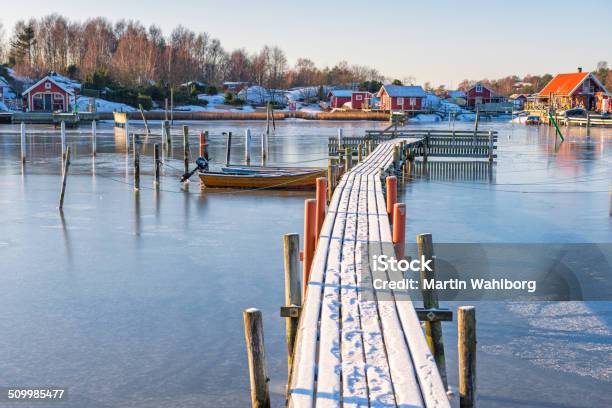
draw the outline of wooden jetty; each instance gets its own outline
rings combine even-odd
[[[297,333],[287,394],[289,407],[383,406],[388,407],[450,407],[444,384],[423,332],[417,313],[411,301],[398,299],[394,293],[386,293],[393,300],[360,302],[359,286],[362,276],[371,276],[368,265],[362,263],[363,251],[386,253],[392,251],[394,240],[384,195],[382,177],[399,169],[400,161],[413,149],[424,142],[422,137],[404,137],[382,142],[360,163],[343,175],[335,189],[317,240],[316,249],[309,272],[305,261],[307,283]],[[376,300],[382,293],[374,289]]]

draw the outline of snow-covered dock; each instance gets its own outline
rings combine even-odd
[[[449,400],[434,358],[428,347],[419,319],[411,301],[397,299],[392,292],[390,301],[362,301],[359,288],[362,278],[371,275],[368,265],[362,262],[363,251],[369,252],[367,257],[392,250],[393,238],[383,190],[382,177],[395,163],[398,151],[403,158],[410,149],[422,143],[422,138],[402,138],[383,142],[359,164],[344,174],[334,191],[318,240],[301,312],[293,357],[293,366],[287,391],[289,407],[450,407]],[[379,299],[379,293],[374,289],[374,298]]]

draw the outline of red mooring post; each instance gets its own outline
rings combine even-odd
[[[393,242],[395,248],[396,254],[398,260],[404,259],[405,245],[405,232],[406,212],[406,208],[404,203],[396,203],[393,207],[393,232],[392,236]]]
[[[316,236],[316,218],[317,200],[313,199],[305,199],[304,216],[304,241],[303,264],[304,299],[308,285],[311,265],[313,260],[315,250]]]
[[[327,179],[324,177],[320,177],[316,179],[316,241],[318,242],[326,212],[327,192]]]
[[[394,224],[393,211],[394,213],[394,206],[397,202],[397,178],[394,176],[387,176],[386,179],[386,198],[387,212],[391,223]]]

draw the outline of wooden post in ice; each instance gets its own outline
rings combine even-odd
[[[170,122],[166,120],[163,125],[164,127],[164,132],[166,139],[167,151],[168,155],[171,151],[172,143],[171,131]]]
[[[460,408],[471,408],[475,407],[476,399],[476,355],[477,351],[476,346],[477,342],[476,337],[476,319],[474,306],[463,306],[458,308],[458,351]]]
[[[22,163],[25,163],[26,159],[26,126],[24,122],[21,122],[20,129],[20,137],[21,155],[21,159]]]
[[[493,137],[493,131],[489,130],[488,139],[488,158],[489,162],[492,162],[494,157],[494,151],[493,153],[494,148]]]
[[[160,180],[160,169],[161,165],[160,156],[160,147],[158,143],[154,144],[154,183],[155,187],[159,186]]]
[[[248,166],[250,163],[250,159],[251,139],[251,130],[246,128],[245,133],[245,161]]]
[[[284,264],[285,286],[285,306],[302,306],[302,290],[300,280],[299,255],[299,233],[284,234]],[[293,363],[293,354],[299,319],[299,315],[286,317],[286,333],[288,364],[288,373],[291,374]]]
[[[97,124],[95,120],[93,120],[92,123],[92,156],[96,157],[97,145]]]
[[[334,171],[332,159],[328,159],[328,169],[327,173],[328,185],[327,199],[328,203],[331,201],[332,193],[333,195],[333,190],[335,187]]]
[[[442,328],[440,320],[431,322],[425,321],[425,332],[428,344],[433,355],[445,387],[447,387],[447,379],[445,363],[445,355],[442,334]],[[431,260],[430,265],[431,271],[422,266],[420,273],[420,280],[421,288],[424,288],[424,282],[427,281],[435,280],[435,262],[432,238],[432,234],[418,234],[417,239],[419,259]],[[434,289],[421,289],[425,309],[438,309],[439,305],[437,293]]]
[[[250,379],[251,395],[251,406],[254,408],[270,408],[270,400],[268,382],[267,365],[265,352],[263,328],[262,315],[260,310],[254,308],[250,308],[243,311],[244,326]]]
[[[226,145],[226,166],[228,166],[230,165],[231,155],[231,150],[232,136],[232,132],[228,132],[228,135]]]
[[[137,134],[132,135],[133,149],[133,154],[134,176],[134,189],[139,191],[140,183],[140,157],[138,147],[138,138]]]
[[[339,128],[337,132],[338,138],[338,147],[337,149],[339,157],[343,147],[343,129]]]
[[[266,156],[266,137],[265,133],[262,133],[261,140],[261,154],[262,164],[265,163]]]
[[[387,176],[385,182],[386,180],[386,208],[390,223],[394,225],[393,212],[394,206],[397,202],[397,176]]]
[[[184,156],[184,171],[185,173],[189,172],[189,158],[190,154],[189,137],[189,130],[188,126],[184,125],[183,128],[183,134]]]
[[[129,125],[129,118],[127,112],[126,115],[126,120],[124,126],[125,126],[124,131],[125,129],[125,138],[126,148],[126,152],[129,151],[129,130],[130,132]]]
[[[168,119],[168,98],[165,98],[165,107],[164,114],[165,112],[164,119],[166,122]]]
[[[59,207],[60,211],[63,210],[63,206],[65,194],[68,171],[70,163],[70,147],[68,147],[66,151],[66,156],[63,163],[62,181],[60,195]]]
[[[65,122],[61,120],[60,127],[60,136],[61,142],[62,160],[66,159],[65,158],[66,152],[66,133]]]

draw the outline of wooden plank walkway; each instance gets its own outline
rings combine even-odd
[[[362,263],[363,251],[385,252],[392,251],[391,229],[387,214],[381,176],[393,163],[393,146],[401,142],[420,143],[420,139],[394,139],[381,143],[366,159],[344,174],[333,194],[318,242],[300,320],[294,354],[294,363],[288,390],[288,407],[451,407],[433,357],[429,349],[412,302],[405,300],[399,302],[392,292],[392,301],[360,301],[359,287],[362,277],[371,277],[369,266]]]

